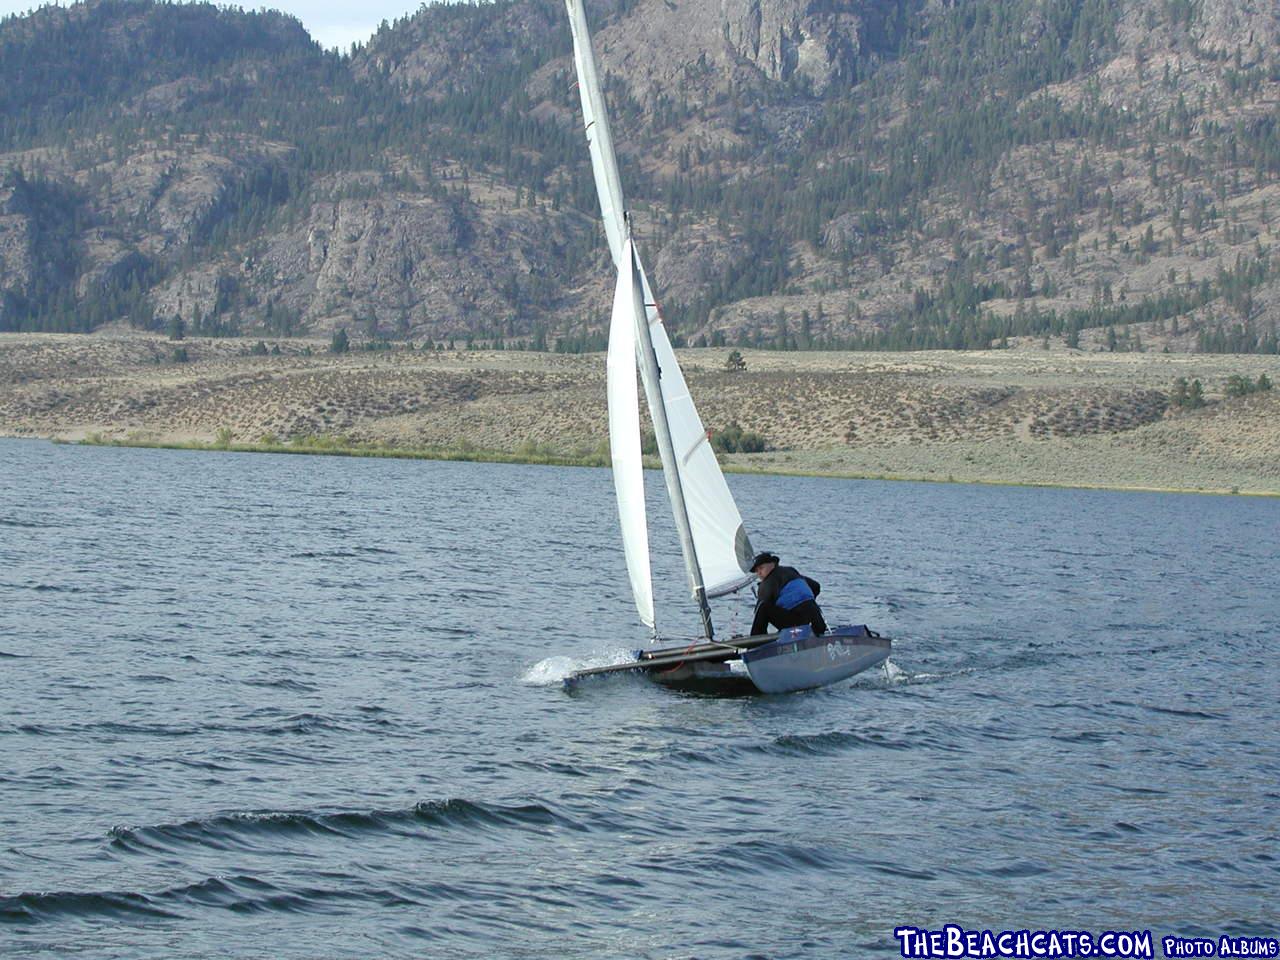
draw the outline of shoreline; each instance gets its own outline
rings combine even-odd
[[[747,369],[726,366],[729,349],[702,348],[677,351],[705,427],[729,439],[755,434],[764,451],[719,454],[725,471],[775,475],[1129,491],[1280,495],[1280,389],[1233,394],[1231,384],[1280,381],[1280,357],[1256,355],[1187,355],[1050,350],[1030,346],[994,351],[849,352],[741,351]],[[333,355],[315,340],[280,340],[278,354],[249,353],[243,341],[188,338],[177,361],[172,342],[154,335],[0,334],[0,435],[175,449],[208,449],[595,467],[609,464],[605,374],[602,355],[503,351],[362,350]],[[1176,406],[1175,383],[1203,382],[1203,404]]]
[[[240,453],[484,463],[515,465],[608,469],[611,463],[601,458],[515,453],[493,450],[406,449],[372,446],[313,443],[294,444],[228,443],[193,441],[164,441],[90,438],[71,440],[47,437],[0,435],[0,439],[33,440],[57,445],[189,451],[212,453]],[[892,474],[878,474],[762,467],[736,463],[721,463],[722,470],[727,474],[845,480],[945,484],[968,486],[1019,487],[1034,489],[1083,490],[1124,493],[1152,493],[1197,496],[1280,498],[1278,491],[1238,489],[1194,489],[1130,485],[1080,484],[1027,481],[1012,479],[961,479]],[[661,470],[661,464],[655,458],[646,457],[645,470]]]

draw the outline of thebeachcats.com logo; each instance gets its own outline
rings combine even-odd
[[[991,960],[995,958],[1026,958],[1030,960],[1089,957],[1154,959],[1154,938],[1149,930],[1097,932],[1063,929],[993,931],[984,929],[969,930],[955,924],[946,924],[939,931],[900,925],[894,931],[902,957],[908,960],[931,960],[938,957],[947,960]],[[1224,935],[1215,938],[1164,936],[1159,940],[1165,957],[1215,957],[1280,958],[1280,940],[1269,937]]]
[[[1155,957],[1153,936],[1148,930],[1096,932],[1064,929],[1031,930],[1027,929],[995,931],[983,929],[971,930],[947,923],[938,931],[905,926],[895,927],[894,936],[899,941],[901,957],[919,960],[926,958],[974,958],[978,960],[997,958],[1067,958],[1093,957],[1136,958],[1151,960]]]

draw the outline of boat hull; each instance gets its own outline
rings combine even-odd
[[[863,626],[839,626],[822,635],[815,635],[807,625],[781,631],[777,640],[763,646],[744,652],[742,658],[753,683],[763,694],[783,693],[815,688],[840,681],[885,661],[891,652],[891,641],[869,631]]]
[[[648,677],[661,685],[683,692],[705,694],[715,696],[738,696],[759,694],[758,689],[740,662],[693,662],[650,672]]]
[[[818,637],[806,626],[784,630],[777,634],[736,638],[723,642],[700,642],[637,651],[635,660],[579,670],[564,678],[565,687],[574,690],[583,679],[641,672],[662,685],[685,691],[727,695],[750,693],[781,693],[809,689],[835,683],[882,662],[889,656],[892,642],[861,626],[839,626]]]

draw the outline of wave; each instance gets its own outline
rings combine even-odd
[[[247,874],[216,876],[150,893],[135,891],[63,891],[22,894],[0,898],[0,923],[29,924],[71,919],[116,919],[129,921],[163,919],[182,919],[182,907],[214,907],[241,913],[277,912],[282,913],[327,912],[334,902],[376,902],[381,905],[402,905],[420,902],[397,890],[361,888],[353,877],[343,874],[328,874],[325,879],[347,882],[349,886],[341,888],[311,886],[289,889]]]
[[[891,658],[886,658],[882,665],[882,675],[885,682],[892,685],[910,682],[912,676],[896,665]]]
[[[285,678],[277,680],[253,679],[243,681],[245,685],[257,687],[281,689],[297,692],[313,692],[319,689],[317,686],[293,679]]]
[[[755,755],[797,757],[830,756],[861,749],[900,751],[928,749],[955,751],[961,748],[941,738],[932,730],[906,730],[899,737],[879,732],[830,731],[804,734],[783,734],[766,741],[752,744],[724,743],[705,749],[687,747],[673,748],[662,752],[660,756],[645,757],[631,762],[643,766],[665,766],[673,762],[688,765],[723,764],[727,758]]]
[[[666,877],[676,873],[695,878],[699,886],[706,885],[708,877],[720,875],[739,880],[744,873],[772,877],[780,872],[813,871],[826,874],[843,866],[846,860],[829,845],[812,846],[781,840],[751,838],[719,845],[710,849],[695,849],[686,858],[665,853],[657,858],[646,858],[637,863],[641,868],[657,872]]]
[[[901,667],[890,658],[882,662],[878,677],[873,671],[868,671],[854,679],[854,683],[861,686],[874,686],[879,685],[896,686],[929,683],[955,676],[961,676],[974,672],[973,667],[963,667],[947,672],[911,672]]]
[[[730,866],[741,864],[746,866],[758,868],[763,872],[790,869],[814,869],[825,871],[837,868],[842,862],[842,858],[829,847],[805,846],[799,844],[759,839],[750,839],[728,845],[720,851],[726,854]]]
[[[849,749],[870,748],[893,750],[909,750],[928,745],[920,742],[892,737],[878,733],[861,733],[833,731],[815,734],[789,734],[776,737],[771,743],[757,746],[757,750],[761,752],[788,755],[825,755],[844,752]]]
[[[39,735],[109,734],[120,736],[134,736],[184,738],[219,732],[273,736],[293,734],[309,734],[325,731],[349,731],[377,726],[381,735],[388,735],[383,728],[393,725],[391,721],[373,716],[353,718],[348,722],[322,714],[302,713],[280,717],[277,709],[273,707],[254,711],[236,719],[242,722],[181,725],[176,724],[111,721],[80,722],[58,725],[27,724],[16,727],[17,732]],[[262,722],[251,722],[260,717]]]
[[[1064,733],[1050,734],[1049,739],[1065,743],[1096,745],[1110,742],[1118,736],[1115,732],[1094,730],[1092,731],[1080,731],[1072,733]]]
[[[323,714],[299,713],[265,723],[250,725],[247,729],[264,735],[305,734],[323,731],[345,731],[350,729],[349,725]],[[270,715],[276,712],[274,708],[266,708],[259,711],[255,711],[248,716],[260,714]]]
[[[1139,704],[1142,708],[1154,713],[1198,719],[1213,720],[1227,720],[1229,716],[1219,713],[1189,709],[1181,709],[1144,704]]]
[[[311,550],[297,552],[289,555],[289,559],[347,559],[370,555],[380,555],[393,556],[397,555],[397,551],[378,547],[359,546],[351,548],[337,548],[330,550]]]
[[[110,917],[124,919],[155,918],[177,918],[177,914],[162,908],[151,897],[135,892],[68,892],[26,893],[0,898],[0,923],[30,923],[66,917]]]
[[[47,529],[61,526],[61,524],[20,520],[11,518],[0,518],[0,527],[8,527],[30,529]]]
[[[537,686],[548,686],[560,684],[571,674],[577,671],[594,667],[621,664],[635,659],[634,652],[626,650],[617,650],[586,657],[555,656],[543,659],[526,670],[520,678],[521,683]]]
[[[938,878],[938,874],[931,871],[910,867],[903,866],[895,863],[884,861],[867,861],[866,866],[871,870],[884,875],[914,880],[930,881]]]
[[[984,869],[979,871],[989,876],[1008,879],[1020,879],[1038,876],[1050,873],[1052,868],[1040,862],[1025,860],[1014,860],[1008,863],[995,867]]]
[[[422,835],[424,828],[502,828],[535,829],[558,828],[585,832],[586,826],[539,803],[507,805],[454,798],[440,801],[423,801],[408,809],[328,812],[268,811],[233,812],[177,823],[135,827],[116,826],[109,833],[109,846],[124,853],[168,852],[192,845],[221,850],[256,848],[263,841],[324,837],[348,840],[374,834]]]

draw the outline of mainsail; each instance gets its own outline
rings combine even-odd
[[[659,399],[671,434],[670,450],[661,449],[664,471],[677,484],[687,512],[692,544],[684,550],[694,595],[717,596],[740,588],[752,579],[747,570],[753,551],[737,509],[677,362],[645,271],[632,247],[619,174],[604,99],[600,85],[582,0],[566,0],[572,35],[587,140],[608,243],[619,276],[612,325],[626,322],[619,308],[622,287],[633,284],[633,269],[638,270],[644,309],[644,322],[649,337],[640,337],[644,330],[635,331],[630,338],[638,345],[641,339],[651,339],[655,365],[641,363],[641,373],[652,408]],[[644,538],[643,580],[649,586],[647,537]],[[631,565],[633,550],[628,548],[629,569],[634,591],[638,577],[637,568]],[[612,372],[614,334],[611,327],[609,364]],[[619,509],[623,511],[623,495],[619,487]],[[628,520],[622,517],[625,543]],[[615,466],[615,485],[620,482]]]
[[[641,264],[640,275],[644,290],[648,321],[660,373],[659,383],[677,460],[677,469],[685,496],[692,533],[705,591],[710,598],[738,590],[755,579],[749,571],[753,548],[704,426],[688,389],[655,303],[647,276]]]

